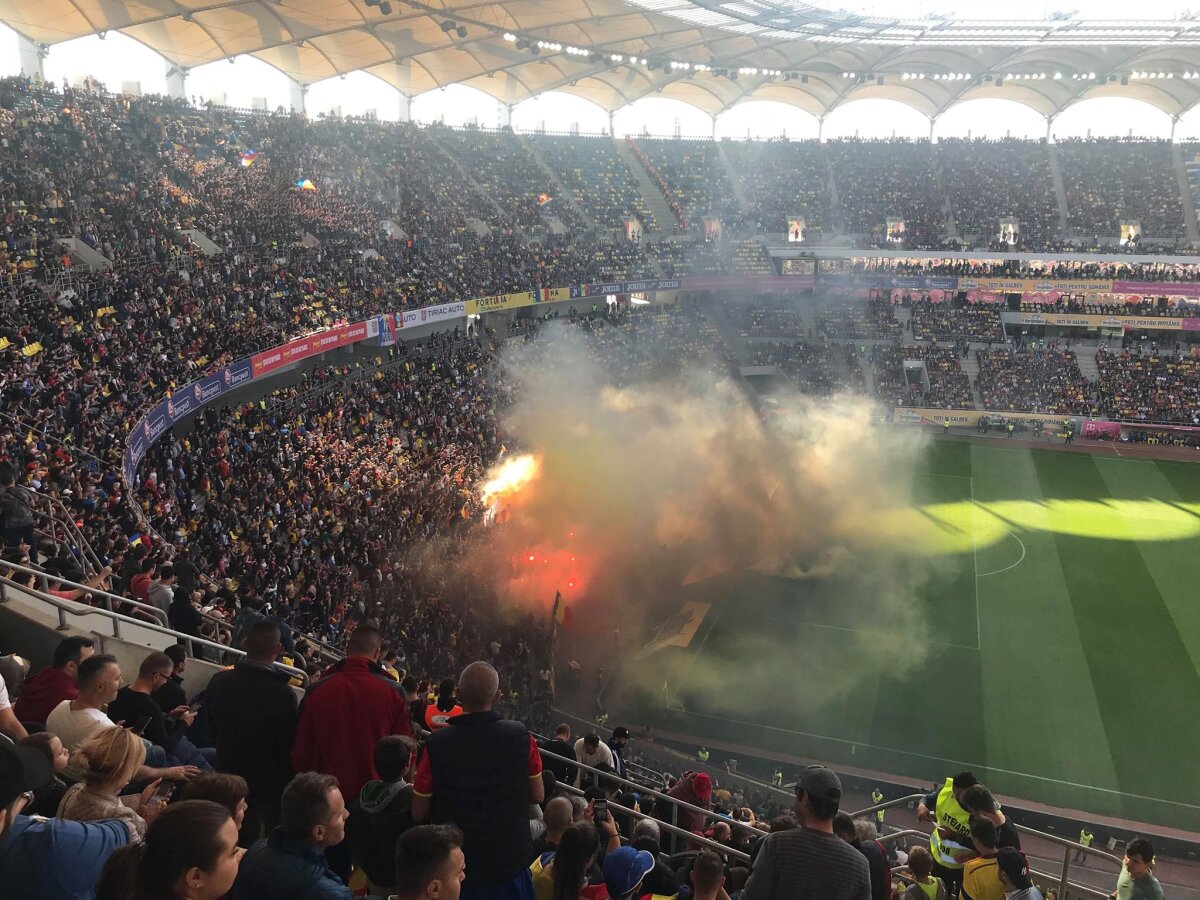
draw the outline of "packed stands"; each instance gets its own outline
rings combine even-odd
[[[891,406],[920,406],[951,409],[975,409],[969,378],[962,368],[959,355],[954,349],[929,346],[900,346],[888,344],[875,344],[871,353],[877,395],[882,402]],[[921,379],[916,374],[920,369],[905,370],[904,362],[923,360],[928,376],[928,390],[924,389]]]
[[[611,140],[600,137],[558,136],[536,135],[530,137],[546,162],[573,196],[576,203],[587,212],[600,227],[618,230],[627,216],[638,219],[647,233],[660,227],[642,197],[635,181],[618,154]]]
[[[796,385],[803,393],[810,396],[825,397],[838,393],[866,394],[866,381],[857,349],[851,344],[796,342],[758,343],[753,346],[753,361],[755,365],[777,365]]]
[[[1099,382],[1102,409],[1107,416],[1123,420],[1200,425],[1200,357],[1158,352],[1143,353],[1126,350],[1116,351],[1101,347],[1096,357],[1100,375]]]
[[[956,342],[963,341],[992,342],[1005,340],[1000,315],[1000,304],[982,303],[959,306],[947,301],[936,302],[919,298],[911,305],[911,325],[914,338],[918,340]]]
[[[822,304],[816,317],[816,330],[820,336],[828,338],[869,339],[899,338],[901,332],[901,326],[895,315],[894,307],[888,299],[877,296],[865,300],[853,301],[845,298],[832,300],[828,305]]]
[[[984,409],[1000,411],[1047,413],[1061,415],[1085,415],[1091,413],[1090,387],[1080,370],[1075,354],[1067,350],[1053,349],[1019,350],[1001,349],[978,349],[979,373],[977,383]]]
[[[749,206],[749,218],[758,230],[780,233],[787,230],[787,217],[797,215],[805,218],[806,230],[831,224],[828,168],[819,141],[726,141],[724,147],[742,184]]]
[[[804,298],[791,295],[766,294],[747,299],[737,305],[739,330],[742,336],[752,338],[774,338],[791,339],[803,337],[809,329],[803,309]]]
[[[748,276],[769,276],[777,274],[769,256],[763,246],[756,241],[743,239],[730,241],[731,255],[731,265],[733,274]]]
[[[959,235],[975,235],[977,243],[994,242],[998,235],[1000,218],[1015,218],[1019,224],[1021,245],[1043,246],[1058,232],[1058,213],[1046,142],[1009,139],[995,140],[942,138],[936,148]]]
[[[1140,220],[1144,236],[1175,239],[1184,234],[1182,203],[1172,157],[1171,143],[1167,141],[1140,139],[1065,139],[1057,142],[1056,147],[1066,191],[1070,226],[1088,234],[1117,235],[1120,220]]]
[[[945,228],[945,213],[934,170],[932,145],[927,141],[908,141],[844,140],[827,143],[826,148],[838,189],[838,200],[844,227],[849,232],[863,232],[881,237],[887,218],[904,219],[906,232],[904,247],[940,246]]]

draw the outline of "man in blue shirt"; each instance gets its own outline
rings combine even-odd
[[[5,895],[30,900],[90,900],[107,860],[115,850],[137,839],[136,835],[123,822],[112,820],[85,823],[54,818],[31,817],[20,814],[32,797],[33,790],[49,782],[54,774],[50,760],[38,750],[28,747],[15,747],[0,737],[0,879]]]
[[[335,776],[305,772],[295,776],[283,792],[280,805],[280,824],[269,837],[256,843],[243,857],[233,892],[235,900],[352,900],[353,894],[342,880],[328,865],[324,851],[343,842],[348,813]]]

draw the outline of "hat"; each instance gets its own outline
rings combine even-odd
[[[609,894],[612,898],[622,898],[634,893],[646,875],[654,868],[655,862],[654,856],[648,851],[635,849],[628,846],[624,846],[611,853],[607,854],[604,860],[602,870],[604,881]]]
[[[1010,847],[999,848],[997,855],[997,861],[999,868],[1016,889],[1027,889],[1033,886],[1029,873],[1027,860],[1024,854],[1020,851]]]
[[[614,727],[612,735],[613,739],[630,738],[631,734],[630,730],[627,727],[619,726],[615,728]]]
[[[837,775],[826,767],[818,765],[810,765],[803,770],[798,781],[791,786],[803,790],[811,796],[832,802],[840,802],[842,791],[840,781]]]
[[[712,782],[710,776],[704,773],[696,773],[692,780],[692,788],[697,797],[704,801],[710,800],[712,792]]]
[[[0,809],[6,808],[22,793],[33,790],[49,782],[53,776],[53,765],[42,750],[31,747],[18,747],[0,739]]]

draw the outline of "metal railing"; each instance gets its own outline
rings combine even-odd
[[[630,780],[539,748],[542,758],[570,765],[578,770],[587,772],[608,783],[620,783],[643,795],[649,795],[659,800],[672,804],[672,822],[666,822],[646,813],[608,801],[608,808],[640,820],[653,820],[660,828],[693,844],[709,848],[733,860],[750,864],[750,855],[679,827],[676,823],[677,810],[681,808],[700,813],[709,818],[727,822],[732,827],[739,827],[762,833],[743,823],[728,821],[708,810],[667,795]],[[556,787],[576,796],[585,796],[585,790],[559,781]]]
[[[50,583],[55,582],[67,588],[83,590],[103,603],[102,607],[89,606],[94,611],[104,610],[110,613],[116,613],[120,605],[132,606],[150,616],[155,622],[165,626],[170,625],[167,613],[153,605],[114,594],[99,587],[72,581],[58,575],[52,575],[39,568],[30,567],[7,561],[0,561],[0,570],[11,573],[4,579],[17,586],[29,590],[34,590],[21,584],[19,580],[11,577],[11,574],[20,573],[26,576],[30,576],[42,583],[41,593],[49,595]],[[135,622],[145,622],[145,620],[131,617],[126,617]],[[120,637],[119,633],[113,636]]]
[[[54,608],[58,619],[58,630],[69,630],[68,617],[80,618],[92,615],[99,615],[110,620],[113,626],[112,638],[122,639],[121,625],[135,626],[170,638],[186,647],[189,656],[193,658],[206,659],[204,655],[197,655],[195,651],[197,647],[214,651],[217,655],[215,660],[206,660],[221,665],[227,665],[227,658],[239,659],[247,657],[245,651],[175,631],[161,625],[134,618],[112,610],[100,607],[93,607],[56,597],[40,590],[23,585],[6,576],[0,576],[0,604],[9,602],[8,590],[15,589]],[[307,671],[276,661],[273,667],[300,681],[302,687],[307,691],[310,681]],[[116,598],[124,602],[129,602],[122,598]]]

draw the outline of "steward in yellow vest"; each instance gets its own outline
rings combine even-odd
[[[956,874],[960,873],[967,859],[976,856],[969,826],[970,814],[961,804],[963,793],[978,782],[971,772],[963,772],[952,778],[947,778],[944,785],[924,797],[917,807],[919,820],[932,822],[935,827],[930,840],[930,850],[936,864],[942,868]]]

